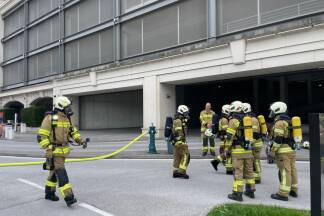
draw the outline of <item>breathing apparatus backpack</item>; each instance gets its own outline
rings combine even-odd
[[[173,130],[172,132],[173,126],[173,118],[169,116],[167,117],[166,118],[165,126],[164,135],[165,139],[166,139],[172,143],[173,143],[174,137]]]
[[[259,115],[257,118],[260,124],[260,132],[262,137],[266,137],[268,133],[268,130],[267,125],[265,119],[266,118],[262,115]]]
[[[230,117],[233,118],[239,119],[240,125],[238,129],[240,132],[241,133],[237,134],[238,140],[240,144],[243,148],[247,150],[251,150],[252,149],[253,135],[252,118],[249,116],[243,116],[243,114],[234,114]]]
[[[243,119],[243,123],[244,139],[244,149],[249,150],[251,149],[251,145],[253,141],[253,135],[252,118],[249,116],[244,116]]]
[[[292,118],[291,123],[292,132],[291,133],[295,143],[299,144],[301,143],[303,138],[302,139],[302,134],[301,121],[300,117],[295,116],[295,117]]]
[[[287,141],[290,147],[294,150],[295,150],[302,141],[302,134],[301,121],[300,117],[296,116],[290,119],[291,118],[287,115],[280,115],[280,116],[279,120],[283,120],[288,122],[289,126],[288,127],[289,132],[288,134],[289,136]]]

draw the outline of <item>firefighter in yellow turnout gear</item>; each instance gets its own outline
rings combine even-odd
[[[38,132],[37,138],[41,148],[45,150],[46,158],[46,162],[44,165],[44,169],[49,169],[49,175],[46,182],[45,189],[45,199],[54,201],[58,201],[59,197],[55,195],[57,183],[61,193],[61,194],[68,206],[70,206],[76,202],[68,176],[64,165],[65,159],[70,153],[69,141],[71,137],[76,142],[83,145],[85,142],[81,137],[77,129],[71,125],[70,117],[73,113],[71,107],[71,103],[69,99],[63,96],[62,96],[55,99],[54,106],[54,110],[46,115]]]
[[[254,165],[254,173],[255,183],[257,184],[261,183],[261,170],[262,172],[261,163],[261,153],[263,145],[263,140],[262,140],[260,124],[258,119],[254,113],[252,111],[251,105],[248,103],[243,103],[243,111],[245,115],[250,116],[252,120],[253,138],[252,146],[254,159],[253,163]]]
[[[274,118],[274,124],[272,130],[272,143],[271,152],[275,157],[276,163],[279,170],[280,185],[279,190],[276,194],[272,194],[271,198],[284,201],[288,201],[288,196],[297,197],[298,195],[298,180],[296,167],[295,163],[296,157],[296,142],[301,142],[302,137],[300,124],[298,129],[296,128],[299,132],[300,137],[295,137],[293,132],[294,128],[294,123],[287,114],[287,105],[282,102],[274,102],[270,107],[270,113],[269,118]],[[300,119],[298,118],[300,123]]]
[[[253,157],[251,145],[253,138],[252,125],[250,117],[244,117],[244,114],[242,112],[242,104],[240,101],[236,101],[231,104],[230,109],[231,115],[228,128],[227,127],[226,145],[230,146],[231,151],[233,160],[234,176],[233,190],[232,194],[228,194],[228,198],[236,201],[243,201],[243,188],[245,182],[245,189],[244,194],[250,198],[254,198],[255,187],[255,183],[253,169]],[[225,151],[229,151],[226,148]]]
[[[189,109],[188,107],[184,105],[180,105],[177,110],[177,113],[174,119],[173,124],[172,130],[173,136],[174,151],[173,160],[173,178],[178,178],[189,179],[189,175],[187,175],[187,168],[189,164],[190,160],[190,156],[186,139],[187,133],[187,122],[189,119]]]
[[[219,121],[219,130],[218,134],[221,142],[220,145],[219,155],[213,160],[211,162],[212,165],[217,172],[218,168],[218,163],[223,163],[225,167],[227,175],[228,174],[233,174],[233,169],[232,158],[229,150],[231,146],[225,145],[226,137],[226,132],[228,127],[230,111],[230,105],[224,105],[222,108],[222,113],[221,117]],[[227,152],[224,150],[227,149]]]
[[[202,152],[202,156],[206,156],[209,150],[211,155],[215,156],[215,141],[213,136],[206,136],[205,131],[206,133],[206,130],[211,128],[212,126],[212,121],[213,117],[215,114],[215,112],[211,110],[211,104],[209,103],[207,103],[205,107],[205,110],[201,111],[200,116],[201,128],[200,133],[201,131],[201,137],[203,141]],[[210,149],[208,149],[208,142],[210,146]]]

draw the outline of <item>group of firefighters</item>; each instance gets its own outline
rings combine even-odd
[[[220,119],[211,108],[211,104],[207,103],[205,109],[200,113],[201,131],[201,136],[203,141],[202,156],[206,156],[208,152],[216,158],[210,162],[217,172],[219,163],[225,165],[226,173],[234,176],[232,193],[228,195],[228,198],[236,201],[243,201],[243,194],[250,198],[255,198],[255,184],[261,184],[261,151],[265,141],[269,143],[270,150],[269,155],[275,159],[279,172],[279,178],[280,184],[278,192],[271,195],[272,199],[287,201],[289,196],[294,197],[298,197],[298,182],[296,166],[295,165],[296,155],[295,151],[298,145],[302,140],[301,122],[299,117],[290,118],[287,113],[287,105],[283,102],[276,102],[270,105],[270,113],[269,118],[273,120],[273,125],[271,129],[268,128],[263,115],[258,116],[252,112],[251,104],[235,101],[222,107],[222,113]],[[172,139],[174,146],[174,166],[173,177],[188,179],[189,177],[186,172],[190,159],[186,137],[187,133],[187,123],[189,119],[189,108],[184,105],[180,105],[177,110],[173,123],[171,140]],[[218,155],[216,155],[215,142],[215,136],[219,137],[221,142]]]
[[[223,106],[220,118],[211,110],[211,104],[207,103],[204,111],[200,115],[202,137],[203,143],[202,155],[206,156],[208,152],[208,142],[210,146],[209,151],[216,158],[210,162],[217,172],[220,163],[226,167],[226,173],[234,176],[233,191],[227,198],[238,201],[242,201],[243,190],[246,196],[254,199],[255,183],[261,183],[261,170],[260,156],[264,140],[271,140],[271,155],[275,158],[279,171],[280,186],[278,192],[270,196],[274,199],[288,201],[288,196],[297,197],[297,173],[295,165],[295,152],[296,144],[301,141],[301,133],[300,118],[296,117],[291,119],[287,114],[287,105],[282,102],[275,102],[270,107],[270,117],[274,122],[273,127],[268,131],[264,117],[255,115],[252,111],[250,104],[236,101]],[[71,119],[72,114],[71,102],[67,97],[62,96],[55,98],[53,111],[47,113],[38,132],[37,138],[40,145],[45,151],[46,159],[43,168],[50,171],[45,186],[45,199],[58,202],[59,198],[56,194],[56,188],[58,187],[68,207],[77,202],[74,196],[64,164],[66,158],[69,154],[72,140],[85,148],[88,140],[83,140],[76,127],[73,126]],[[190,155],[187,140],[187,135],[189,116],[189,108],[185,105],[180,105],[174,118],[171,122],[169,137],[174,146],[173,177],[177,178],[190,179],[186,171],[190,161]],[[217,135],[221,141],[219,155],[216,154],[215,141]]]

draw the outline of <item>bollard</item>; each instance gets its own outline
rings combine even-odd
[[[149,133],[150,137],[149,142],[149,152],[147,153],[153,154],[157,154],[155,142],[155,138],[156,130],[155,125],[154,127],[152,123],[152,126],[149,127]]]

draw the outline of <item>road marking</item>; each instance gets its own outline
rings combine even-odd
[[[82,207],[94,212],[103,216],[114,216],[114,215],[97,208],[93,206],[83,202],[83,203],[78,204],[78,206]],[[33,182],[29,181],[25,179],[19,178],[16,179],[16,180],[29,185],[33,187],[41,190],[45,190],[45,188]]]
[[[86,203],[80,203],[79,206],[80,206],[94,212],[103,216],[113,216],[113,215],[109,213],[95,207]]]
[[[32,182],[25,179],[19,178],[16,179],[21,182],[29,185],[35,188],[37,188],[41,190],[45,190],[45,188],[37,184]]]

